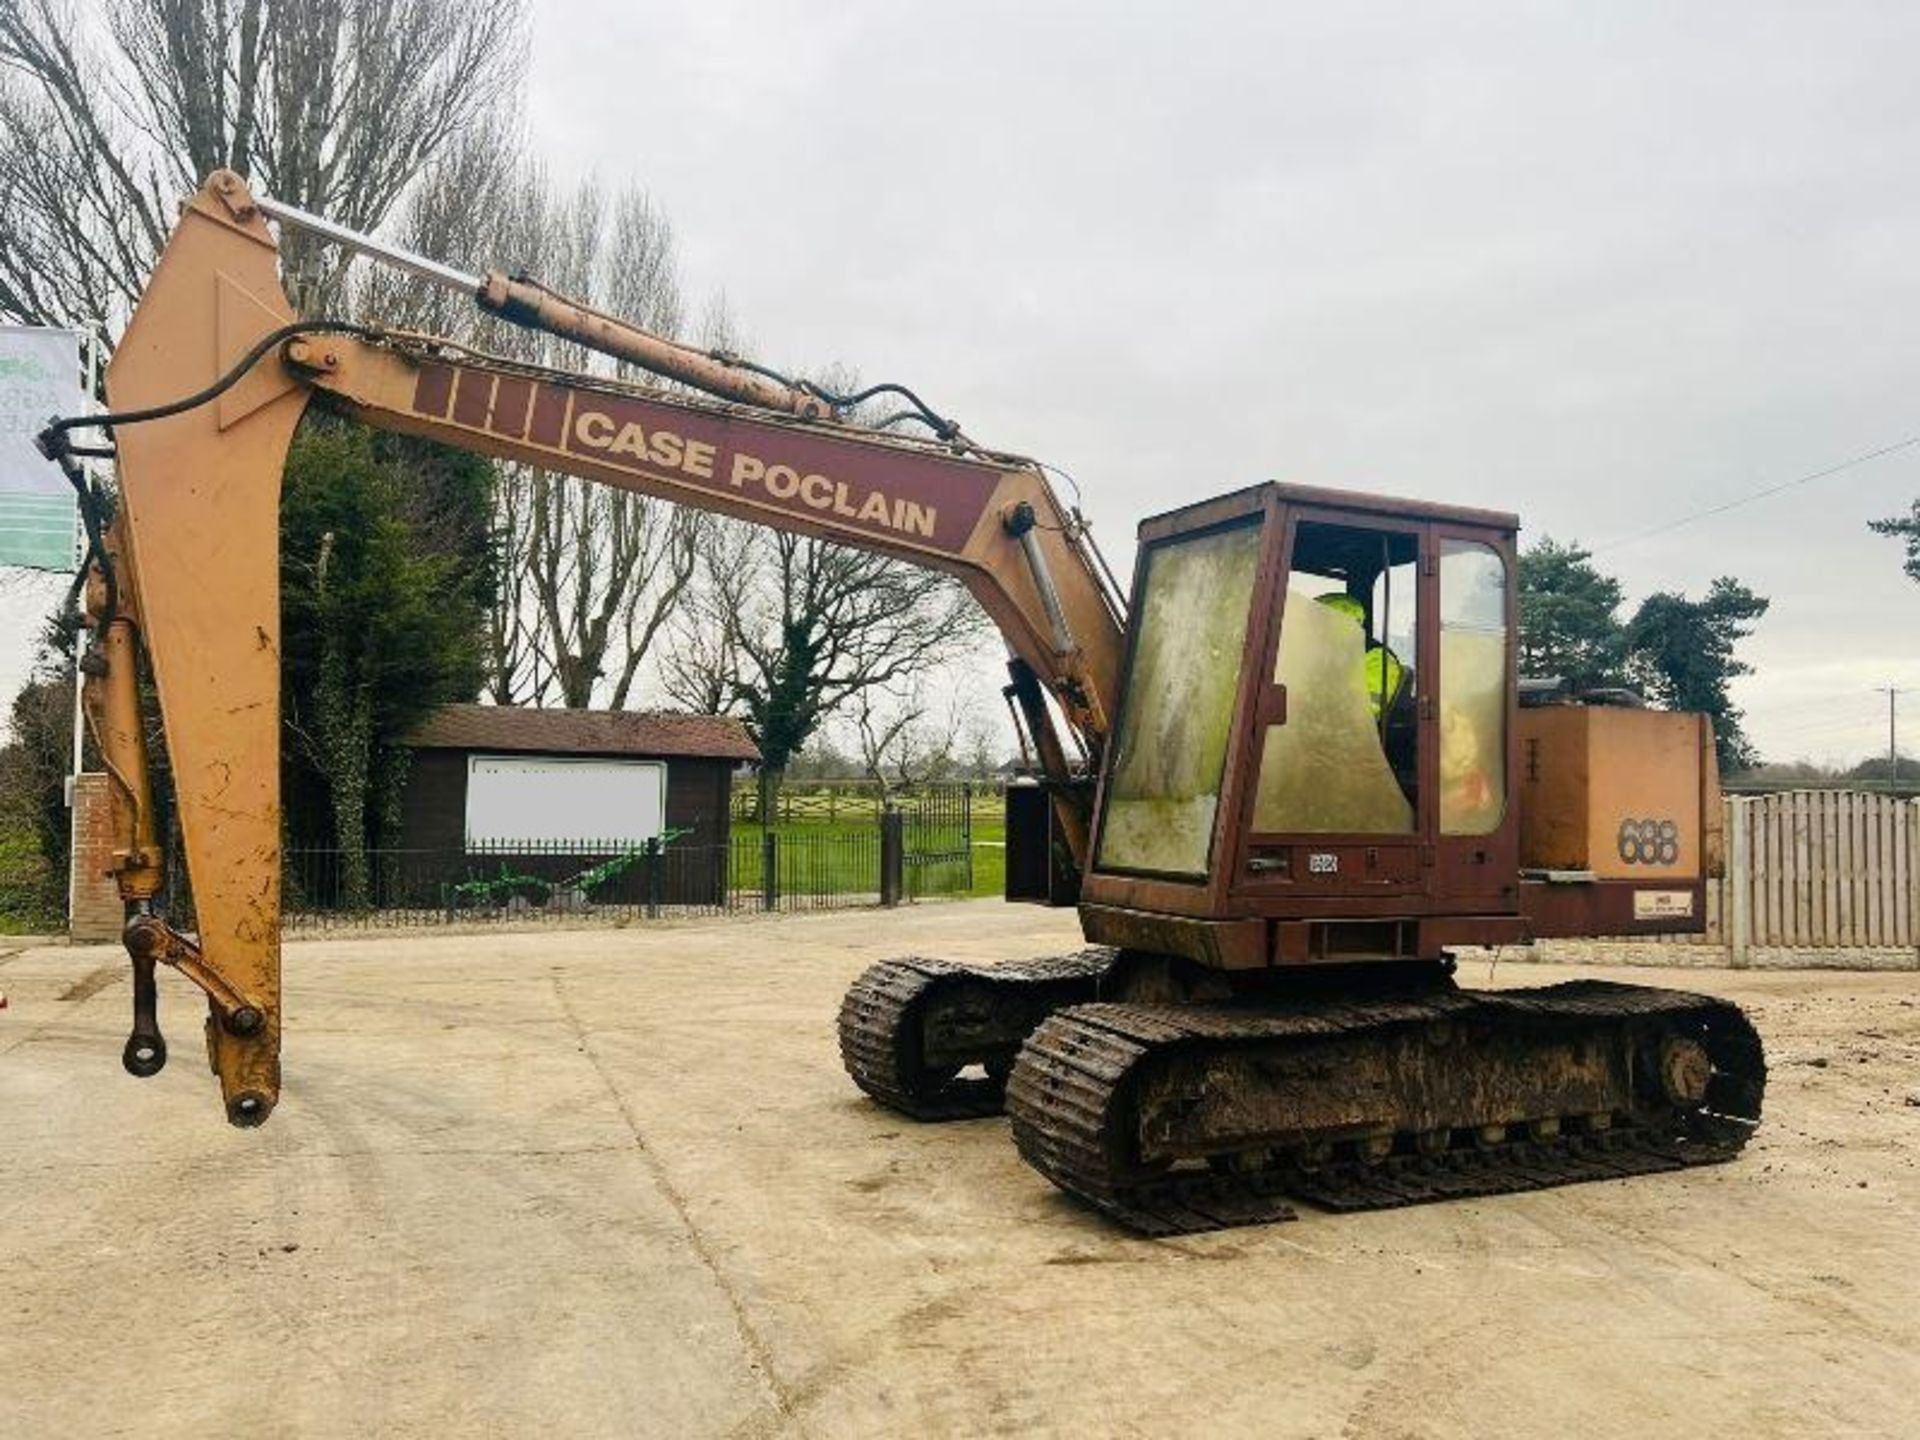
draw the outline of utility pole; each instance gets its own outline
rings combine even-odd
[[[1888,697],[1888,736],[1889,742],[1887,787],[1890,794],[1896,793],[1898,786],[1897,713],[1897,697],[1902,694],[1915,693],[1912,689],[1903,689],[1891,685],[1875,688]]]

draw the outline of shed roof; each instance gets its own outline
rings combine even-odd
[[[473,704],[449,704],[434,711],[406,738],[409,748],[426,749],[702,758],[755,762],[762,757],[740,721],[731,717],[671,712],[615,711],[559,708],[545,709]]]

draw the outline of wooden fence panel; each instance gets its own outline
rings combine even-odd
[[[1920,801],[1857,792],[1827,791],[1729,797],[1727,823],[1735,863],[1723,883],[1709,887],[1709,943],[1730,943],[1735,905],[1750,917],[1750,943],[1756,946],[1798,948],[1900,948],[1920,945]]]
[[[1836,792],[1817,792],[1814,798],[1820,815],[1818,851],[1815,861],[1821,895],[1821,910],[1818,934],[1834,935],[1839,933],[1845,909],[1843,902],[1847,883],[1845,870],[1840,861],[1840,844],[1845,822],[1842,796]]]
[[[1767,922],[1764,933],[1778,944],[1789,928],[1783,904],[1786,889],[1787,867],[1783,841],[1786,833],[1785,808],[1776,796],[1769,796],[1764,809],[1767,828],[1767,846],[1769,855],[1767,915]]]
[[[1837,841],[1832,860],[1838,875],[1838,910],[1828,929],[1833,944],[1844,947],[1852,944],[1851,933],[1855,885],[1852,855],[1853,813],[1850,794],[1843,792],[1833,796],[1837,817]]]
[[[1806,872],[1811,863],[1810,838],[1805,835],[1806,818],[1811,808],[1811,798],[1802,794],[1790,794],[1778,798],[1783,824],[1795,834],[1797,843],[1787,856],[1782,879],[1783,891],[1798,891],[1806,882]],[[1797,910],[1781,931],[1785,943],[1796,946],[1807,943],[1811,934],[1811,926]]]
[[[1896,817],[1895,934],[1911,937],[1916,945],[1920,945],[1920,887],[1920,832],[1920,803],[1908,806],[1909,814],[1904,817]],[[1898,833],[1904,827],[1904,835]]]
[[[1761,933],[1780,938],[1791,932],[1791,916],[1786,901],[1789,879],[1786,844],[1790,836],[1785,807],[1770,796],[1763,808],[1766,835],[1765,844],[1769,859],[1766,875],[1766,922]]]
[[[1864,839],[1864,806],[1860,803],[1861,797],[1844,791],[1839,797],[1842,835],[1838,861],[1842,869],[1843,899],[1838,928],[1830,932],[1838,944],[1849,947],[1864,943],[1866,929],[1863,923],[1867,891],[1864,882],[1863,866],[1869,861]]]
[[[1870,797],[1850,794],[1852,821],[1850,828],[1853,840],[1852,859],[1849,877],[1854,899],[1849,932],[1852,946],[1863,946],[1871,943],[1873,891],[1870,876],[1874,858],[1871,846]]]
[[[1897,935],[1894,898],[1897,888],[1899,814],[1894,806],[1883,803],[1877,810],[1878,851],[1883,858],[1877,874],[1877,892],[1876,921],[1881,945],[1895,945]]]
[[[1840,797],[1843,823],[1839,862],[1843,869],[1847,889],[1839,927],[1833,934],[1833,942],[1845,948],[1854,948],[1863,943],[1864,931],[1861,924],[1865,896],[1864,867],[1868,859],[1863,842],[1863,808],[1860,797],[1850,792],[1842,792]]]

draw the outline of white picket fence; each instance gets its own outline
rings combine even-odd
[[[1731,796],[1726,799],[1727,874],[1707,886],[1707,930],[1701,935],[1662,937],[1661,943],[1721,946],[1734,966],[1748,964],[1755,951],[1895,951],[1920,949],[1920,800],[1838,790],[1806,790],[1755,796]]]

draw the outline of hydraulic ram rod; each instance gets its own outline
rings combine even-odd
[[[285,225],[289,225],[389,266],[412,274],[477,299],[486,284],[486,276],[464,272],[432,259],[390,244],[294,206],[256,194],[253,201],[262,214]]]
[[[512,278],[498,269],[479,274],[465,272],[269,197],[254,196],[254,203],[261,214],[391,267],[465,294],[484,310],[517,325],[568,340],[725,399],[807,419],[834,419],[832,407],[819,396],[620,320],[554,292],[528,278]]]

